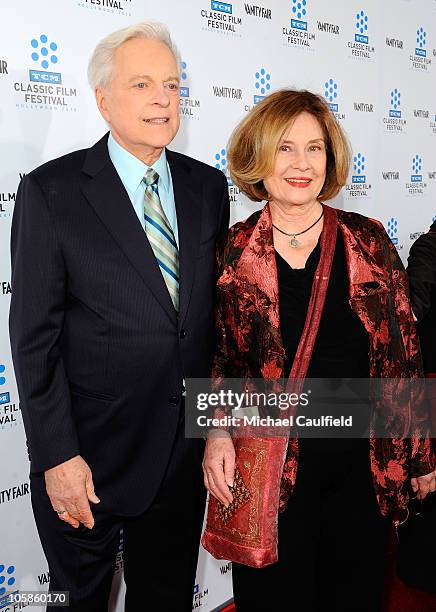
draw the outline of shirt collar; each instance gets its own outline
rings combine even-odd
[[[119,144],[110,133],[108,140],[108,147],[109,155],[123,183],[128,191],[135,193],[143,178],[149,166],[136,157]],[[167,192],[169,191],[170,183],[169,173],[165,149],[163,149],[159,158],[150,166],[159,174],[159,189],[163,189]]]

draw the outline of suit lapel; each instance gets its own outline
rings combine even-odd
[[[173,185],[176,206],[179,242],[179,257],[180,273],[179,296],[179,324],[182,325],[187,313],[195,274],[196,262],[200,239],[202,208],[202,199],[201,186],[192,173],[191,168],[183,158],[176,153],[166,150],[167,158],[170,168]]]
[[[107,146],[107,135],[89,150],[82,170],[89,177],[83,181],[82,190],[87,199],[140,276],[172,320],[176,321],[176,313],[169,293],[153,252],[146,235],[140,223],[125,189],[109,157]]]

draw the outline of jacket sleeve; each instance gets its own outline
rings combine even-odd
[[[420,321],[428,314],[431,304],[431,294],[436,285],[436,234],[424,234],[417,239],[412,246],[409,254],[407,272],[409,277],[411,296],[413,311],[418,321]]]
[[[24,177],[19,186],[12,223],[11,239],[12,289],[9,324],[12,355],[31,464],[31,471],[40,472],[59,464],[79,454],[79,444],[71,410],[69,387],[59,346],[59,341],[63,326],[66,298],[67,274],[49,207],[48,194],[44,192],[36,178],[31,174]]]
[[[397,251],[391,241],[382,225],[380,223],[381,239],[387,246],[390,261],[386,263],[391,267],[394,306],[404,349],[407,370],[404,374],[413,379],[423,378],[423,369],[419,341],[411,306],[408,278],[405,269]],[[435,461],[430,438],[431,421],[428,403],[425,398],[424,385],[417,382],[416,386],[411,384],[411,409],[410,432],[411,454],[411,476],[415,477],[428,474],[435,469]]]

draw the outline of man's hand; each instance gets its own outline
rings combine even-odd
[[[204,482],[205,486],[209,492],[227,507],[233,501],[233,497],[229,489],[233,484],[234,480],[235,458],[235,449],[231,438],[229,434],[223,430],[212,430],[209,434],[206,445],[203,462]]]
[[[436,489],[436,485],[435,472],[432,472],[426,475],[411,479],[411,485],[414,492],[417,493],[417,499],[424,499],[429,492],[434,492]]]
[[[54,511],[58,513],[59,518],[76,528],[82,523],[91,530],[94,525],[94,519],[90,507],[89,500],[93,503],[99,503],[99,499],[95,494],[91,470],[85,461],[78,455],[65,462],[45,471],[46,490],[52,504]]]

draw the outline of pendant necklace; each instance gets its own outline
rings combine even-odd
[[[284,231],[279,228],[274,224],[271,225],[276,229],[276,230],[285,235],[291,238],[289,242],[289,246],[296,248],[300,246],[300,242],[298,241],[297,236],[299,236],[305,233],[315,226],[321,219],[322,218],[324,213],[324,208],[319,218],[311,225],[306,229],[298,233],[288,233]]]

